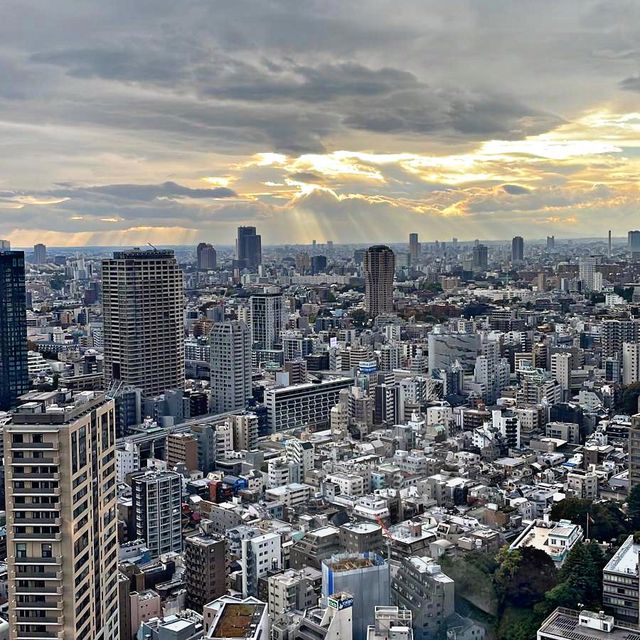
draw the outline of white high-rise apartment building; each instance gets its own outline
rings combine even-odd
[[[584,287],[589,291],[600,291],[602,288],[602,274],[596,271],[596,267],[601,261],[601,256],[586,256],[579,259],[579,278],[583,283]]]
[[[172,251],[136,250],[115,252],[112,259],[103,260],[104,363],[105,386],[119,382],[141,388],[146,396],[158,395],[169,389],[183,388],[185,375],[183,312],[183,276]]]
[[[640,343],[634,342],[625,342],[623,345],[622,370],[623,384],[628,385],[640,381]]]
[[[284,298],[278,288],[269,288],[263,292],[250,296],[251,337],[253,350],[271,350],[280,344],[281,333],[286,323],[286,314],[284,304]]]
[[[570,390],[571,386],[572,353],[554,353],[551,357],[551,375],[560,385],[564,394]]]
[[[14,640],[54,639],[59,640],[117,640],[119,636],[115,445],[116,438],[114,401],[94,392],[60,392],[51,405],[37,399],[18,408],[11,423],[4,426],[4,439],[7,491],[6,503],[10,637]]]
[[[282,565],[282,559],[281,536],[276,533],[268,533],[249,539],[242,540],[242,553],[241,557],[243,597],[257,595],[258,579],[265,576],[268,572],[281,569]]]
[[[245,408],[247,400],[251,398],[252,391],[251,382],[251,338],[249,330],[245,323],[234,320],[214,324],[210,335],[211,357],[211,376],[212,408],[215,413],[222,413]]]

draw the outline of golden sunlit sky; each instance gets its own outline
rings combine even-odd
[[[423,241],[486,239],[604,236],[610,228],[617,237],[640,225],[640,1],[541,0],[395,0],[193,0],[85,0],[6,0],[0,27],[0,235],[17,247],[43,242],[51,246],[232,243],[238,224],[256,224],[266,243],[405,241],[409,232],[418,231]]]

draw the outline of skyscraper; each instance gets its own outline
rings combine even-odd
[[[546,247],[547,251],[554,251],[555,249],[555,236],[547,236],[546,241]]]
[[[47,247],[43,244],[39,243],[34,246],[33,260],[34,264],[39,265],[46,264],[47,260]]]
[[[251,397],[251,337],[249,329],[244,322],[234,320],[214,324],[210,335],[211,355],[211,380],[212,408],[214,412],[221,413],[245,408],[247,400]]]
[[[409,238],[409,249],[411,264],[415,265],[419,259],[421,247],[419,241],[419,237],[417,233],[410,233]]]
[[[14,406],[17,397],[29,390],[27,345],[26,303],[24,253],[20,251],[0,251],[0,410],[7,410]]]
[[[183,277],[172,250],[135,250],[115,252],[113,258],[103,261],[104,365],[105,382],[107,386],[116,381],[141,388],[146,396],[158,395],[168,389],[182,388],[184,384]]]
[[[252,295],[250,299],[251,327],[251,335],[253,350],[272,350],[281,343],[281,332],[285,324],[285,317],[284,298],[278,289],[271,288],[259,293]]]
[[[640,230],[632,230],[628,232],[628,249],[631,254],[633,260],[640,259]]]
[[[256,228],[252,226],[243,226],[238,228],[236,247],[236,255],[239,267],[255,270],[262,262],[261,236],[256,233]]]
[[[623,349],[624,342],[637,343],[640,339],[640,323],[634,319],[614,319],[604,319],[601,328],[601,341],[603,357],[615,357],[622,362]]]
[[[216,268],[217,264],[217,253],[215,249],[211,244],[205,243],[199,243],[196,250],[197,256],[197,268],[200,270],[212,270]]]
[[[181,512],[182,494],[182,478],[178,473],[171,471],[143,471],[131,475],[132,497],[132,510],[135,536],[144,540],[151,554],[154,558],[166,552],[182,552]]]
[[[36,400],[16,411],[12,423],[4,427],[4,442],[7,473],[7,525],[10,638],[47,638],[117,640],[119,632],[118,607],[117,539],[114,401],[94,392],[84,392],[73,395],[61,391],[51,404]]]
[[[472,267],[474,271],[485,271],[488,267],[488,247],[483,244],[478,243],[473,246],[472,261]]]
[[[389,247],[384,245],[375,245],[367,249],[364,256],[365,302],[367,312],[374,317],[379,315],[393,312],[393,286],[395,267],[395,255]]]
[[[524,241],[521,236],[517,236],[512,239],[512,249],[511,247],[512,261],[514,263],[518,263],[523,261],[524,257]]]
[[[601,262],[600,256],[584,256],[579,259],[579,278],[582,282],[584,288],[589,291],[600,291],[602,284],[602,274],[596,270],[596,266]]]
[[[311,257],[311,263],[310,261],[312,275],[316,275],[325,272],[327,267],[327,257],[323,255],[317,255]]]

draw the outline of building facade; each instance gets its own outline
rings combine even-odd
[[[141,388],[145,396],[156,396],[169,389],[183,388],[185,376],[183,314],[183,276],[172,251],[147,250],[115,251],[113,258],[102,261],[104,330],[104,373],[106,386],[119,382]]]
[[[211,377],[212,411],[217,414],[244,408],[252,393],[251,382],[251,336],[246,323],[236,320],[217,323],[213,327],[210,335],[211,355]]]
[[[367,249],[364,256],[365,300],[366,310],[371,316],[375,317],[381,314],[393,313],[393,287],[395,268],[395,255],[389,247],[384,245],[375,245]]]
[[[185,578],[187,594],[187,606],[196,611],[201,611],[205,604],[226,594],[227,564],[227,552],[226,541],[224,537],[212,534],[199,534],[185,538],[184,552]]]
[[[164,553],[182,551],[181,513],[182,497],[182,479],[179,474],[171,471],[145,471],[131,475],[132,497],[132,509],[135,537],[145,540],[151,554],[155,558]]]
[[[237,265],[242,269],[246,269],[255,270],[258,266],[262,264],[262,257],[261,236],[256,232],[256,228],[251,226],[238,227],[237,235],[236,248]]]
[[[60,393],[54,405],[46,406],[36,401],[28,402],[16,411],[13,422],[4,428],[4,441],[7,484],[7,525],[10,637],[14,640],[34,638],[117,640],[119,634],[118,599],[115,443],[115,421],[114,402],[95,392],[83,392],[76,395]]]
[[[307,425],[317,427],[329,425],[331,409],[338,403],[340,391],[349,388],[352,383],[352,378],[340,378],[317,383],[313,383],[270,389],[265,392],[265,402],[269,429],[271,433]]]
[[[211,244],[205,243],[199,243],[196,250],[197,260],[197,266],[199,270],[214,270],[217,266],[217,253],[215,249]]]
[[[24,253],[19,251],[0,251],[0,412],[14,407],[18,397],[29,390],[25,277]]]

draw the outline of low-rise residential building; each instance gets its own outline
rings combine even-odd
[[[544,551],[554,562],[559,569],[575,545],[583,541],[584,535],[582,527],[567,520],[562,520],[555,522],[548,520],[535,520],[529,523],[522,532],[510,546],[511,550],[526,547],[532,547]]]

